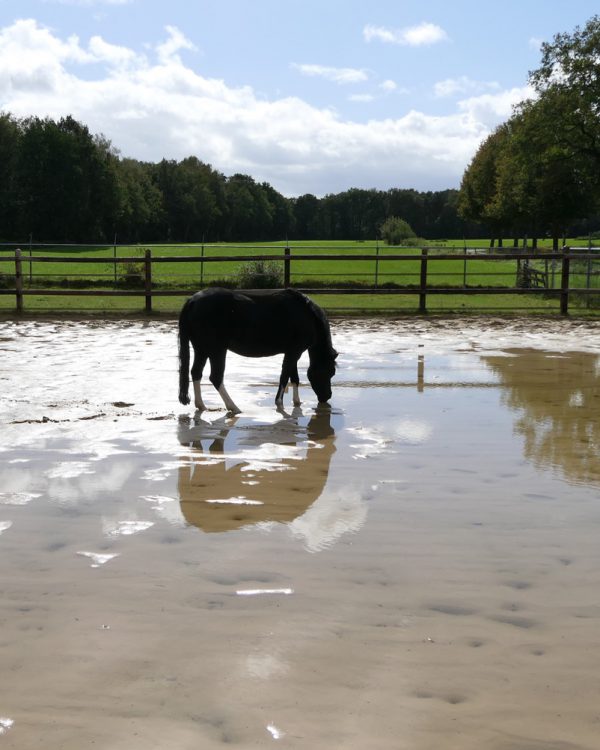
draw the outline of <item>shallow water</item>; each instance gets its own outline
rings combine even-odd
[[[333,323],[334,344],[341,351],[331,410],[317,410],[311,389],[302,388],[303,407],[281,414],[272,407],[280,359],[246,360],[229,356],[226,387],[244,412],[228,418],[210,385],[203,392],[211,409],[200,416],[177,403],[176,342],[173,323],[0,322],[0,671],[0,746],[8,748],[169,748],[264,747],[435,750],[596,750],[600,733],[600,545],[600,339],[597,325],[562,321],[389,321]]]

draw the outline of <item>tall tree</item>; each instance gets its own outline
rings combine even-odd
[[[294,226],[293,235],[294,239],[307,240],[325,238],[324,232],[321,228],[321,221],[320,200],[312,194],[305,194],[291,200],[291,207],[294,217]]]
[[[458,211],[463,218],[484,222],[492,230],[492,235],[502,238],[506,226],[512,224],[512,219],[509,208],[504,204],[497,201],[497,184],[500,159],[510,136],[509,127],[505,124],[498,127],[480,146],[473,159],[463,175],[458,202]]]
[[[276,240],[281,240],[289,237],[293,234],[295,221],[294,214],[291,201],[276,190],[268,183],[264,182],[260,184],[260,188],[271,206],[272,210],[272,221],[270,235],[269,239]]]
[[[16,193],[16,171],[19,135],[19,127],[17,121],[8,114],[0,114],[0,239],[7,240],[16,238],[16,216],[18,209],[18,205]]]
[[[249,175],[235,174],[226,181],[225,194],[230,216],[227,239],[234,241],[255,240],[263,240],[271,237],[273,222],[274,207],[269,201],[265,191]]]
[[[175,241],[198,242],[210,235],[212,230],[219,222],[222,211],[221,203],[217,188],[219,179],[210,166],[193,157],[189,157],[179,162],[163,159],[155,170],[156,183],[162,195],[165,225],[164,230],[168,239]]]
[[[129,159],[123,159],[118,162],[117,177],[117,183],[119,206],[116,231],[119,241],[129,241],[138,242],[159,239],[163,238],[159,229],[164,225],[164,209],[162,203],[162,195],[158,187],[152,178],[152,165]]]
[[[79,241],[105,239],[116,219],[118,202],[114,156],[107,141],[92,136],[87,128],[69,116],[57,122],[50,119],[30,118],[24,122],[18,150],[17,169],[18,178],[17,189],[20,206],[20,228],[24,235],[31,233],[38,239],[50,241]]]
[[[534,237],[542,232],[551,234],[556,248],[560,238],[575,219],[586,215],[593,206],[594,198],[587,161],[560,142],[556,135],[557,128],[553,117],[549,116],[545,100],[524,102],[506,125],[510,136],[505,143],[498,163],[496,193],[492,202],[493,209],[499,214],[513,216],[513,229]]]
[[[530,73],[530,81],[539,96],[553,112],[557,125],[556,136],[563,146],[592,160],[597,171],[600,166],[600,16],[596,15],[589,19],[584,28],[577,26],[573,32],[556,34],[551,42],[541,44],[542,57],[540,67]]]

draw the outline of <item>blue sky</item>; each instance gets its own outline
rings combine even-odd
[[[310,192],[320,196],[354,187],[371,188],[412,187],[423,191],[459,187],[461,175],[483,138],[510,115],[512,105],[529,95],[526,73],[539,65],[541,41],[585,23],[598,9],[590,0],[507,0],[503,2],[375,0],[165,0],[0,0],[0,110],[22,117],[32,115],[59,117],[68,113],[110,139],[121,155],[145,160],[180,159],[192,154],[226,174],[245,172],[290,196]]]

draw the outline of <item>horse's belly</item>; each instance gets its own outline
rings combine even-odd
[[[283,348],[270,346],[263,344],[259,344],[250,346],[233,342],[228,347],[232,352],[245,357],[251,357],[256,358],[272,356],[283,353]]]

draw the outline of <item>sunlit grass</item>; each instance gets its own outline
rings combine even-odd
[[[318,294],[318,284],[336,285],[351,282],[380,286],[390,283],[410,287],[419,286],[421,269],[421,248],[390,248],[379,242],[319,241],[289,242],[291,261],[291,284],[314,290],[313,295],[329,311],[382,312],[416,312],[420,306],[418,294]],[[517,260],[489,260],[464,252],[465,248],[489,248],[489,240],[456,240],[447,242],[431,242],[427,265],[428,287],[433,288],[457,287],[456,294],[427,295],[427,312],[493,311],[554,313],[560,308],[558,298],[540,294],[460,294],[460,287],[514,287],[516,282]],[[266,255],[283,259],[285,241],[268,243],[250,243],[230,245],[198,244],[187,245],[159,244],[148,245],[154,258],[190,257],[184,262],[166,260],[152,264],[152,281],[157,289],[182,290],[186,294],[170,297],[152,296],[153,312],[175,314],[189,293],[216,281],[233,281],[243,261],[215,261],[202,264],[202,257],[213,257]],[[109,290],[121,285],[124,265],[118,264],[116,274],[112,258],[132,258],[141,272],[146,246],[104,246],[32,248],[33,264],[28,263],[29,248],[24,248],[23,273],[25,288],[41,288],[43,284],[58,285],[61,280],[87,280]],[[42,294],[25,296],[24,303],[26,311],[78,313],[135,313],[144,311],[144,296],[120,297],[103,296],[93,297]],[[344,254],[345,262],[329,260],[294,260],[302,254]],[[9,285],[14,278],[14,262],[1,259],[10,252],[5,250],[0,255],[0,275],[5,274]],[[572,265],[571,286],[586,286],[585,272]],[[15,309],[15,295],[0,295],[0,311],[10,312]],[[68,257],[74,261],[54,264],[35,260],[36,256]],[[584,300],[572,299],[571,311],[586,312]],[[456,251],[457,260],[437,260],[436,255]],[[385,260],[391,254],[414,256],[414,260]],[[560,283],[560,267],[550,274],[555,289]],[[97,262],[90,263],[78,262],[78,258],[95,258]],[[539,244],[539,250],[551,250],[550,242]],[[512,243],[505,242],[503,251],[512,252]],[[372,255],[369,260],[356,260],[356,255]],[[543,270],[546,266],[541,261],[538,267]]]

